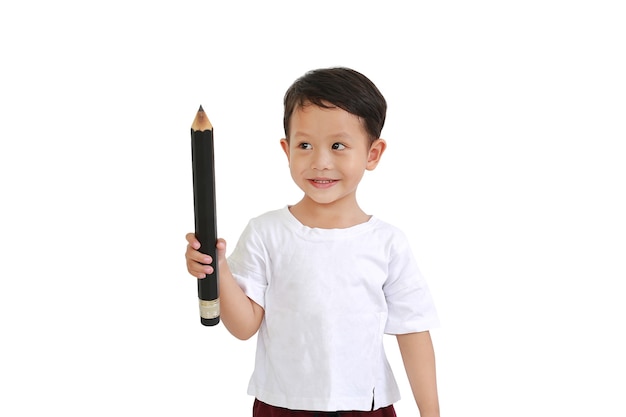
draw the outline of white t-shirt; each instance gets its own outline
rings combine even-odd
[[[419,270],[403,232],[373,216],[368,222],[344,229],[321,229],[304,226],[284,207],[250,220],[228,261],[233,275],[248,297],[264,308],[265,315],[258,333],[255,366],[247,392],[268,404],[289,409],[318,411],[363,410],[378,409],[400,400],[399,391],[383,349],[383,334],[400,334],[425,331],[438,326],[438,318],[428,287]]]

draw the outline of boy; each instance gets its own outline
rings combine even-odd
[[[386,101],[374,84],[362,74],[347,68],[328,68],[309,72],[294,82],[284,96],[284,120],[285,138],[279,142],[288,159],[292,178],[303,192],[303,198],[296,204],[263,214],[249,222],[232,254],[226,259],[226,242],[220,238],[217,244],[219,268],[221,321],[236,338],[247,339],[258,333],[255,367],[247,392],[255,397],[253,417],[334,415],[349,416],[396,416],[392,403],[399,401],[399,391],[384,352],[383,333],[396,335],[413,394],[422,417],[439,416],[434,354],[429,329],[438,325],[437,315],[427,286],[418,269],[405,236],[400,230],[363,211],[357,203],[356,190],[365,171],[375,169],[387,147],[380,135],[386,116]],[[189,273],[200,279],[212,272],[211,258],[198,252],[199,243],[190,232],[185,256]]]

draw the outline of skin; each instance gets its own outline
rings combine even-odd
[[[357,188],[366,170],[374,170],[386,148],[385,140],[377,139],[371,144],[359,118],[339,108],[326,109],[311,105],[297,109],[293,114],[291,121],[291,137],[280,142],[289,162],[290,172],[295,183],[304,193],[302,200],[290,208],[291,213],[302,223],[310,227],[325,228],[345,228],[369,221],[370,217],[359,207],[356,197]]]
[[[292,116],[290,128],[291,136],[281,140],[280,144],[288,159],[291,175],[294,181],[303,192],[303,198],[290,208],[291,213],[305,226],[320,228],[345,228],[366,222],[371,218],[359,207],[356,197],[357,188],[366,170],[372,170],[376,168],[386,148],[386,142],[382,139],[370,141],[359,118],[339,108],[326,109],[313,105],[306,105],[295,110]],[[414,397],[422,417],[436,417],[440,416],[437,390],[434,353],[429,331],[396,336]],[[258,331],[264,316],[264,309],[248,298],[232,276],[226,258],[226,241],[219,239],[217,245],[220,276],[220,319],[232,335],[242,340],[249,339]],[[200,245],[192,232],[186,235],[188,243],[185,255],[189,273],[200,279],[213,272],[211,257],[198,252]]]

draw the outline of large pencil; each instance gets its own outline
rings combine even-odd
[[[191,137],[192,159],[194,205],[195,229],[195,235],[201,245],[199,251],[212,257],[213,272],[202,279],[198,279],[198,294],[200,310],[201,323],[206,326],[213,326],[218,324],[220,320],[220,312],[218,282],[218,266],[216,249],[217,233],[215,180],[213,127],[204,111],[201,105],[191,126]]]

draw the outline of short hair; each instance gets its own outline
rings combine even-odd
[[[340,67],[310,70],[294,82],[287,90],[284,97],[284,118],[283,122],[286,137],[289,141],[290,119],[296,108],[304,106],[310,103],[323,108],[333,108],[338,107],[360,118],[363,122],[364,127],[371,142],[379,138],[385,121],[387,106],[386,100],[373,82],[362,74],[349,68]]]

